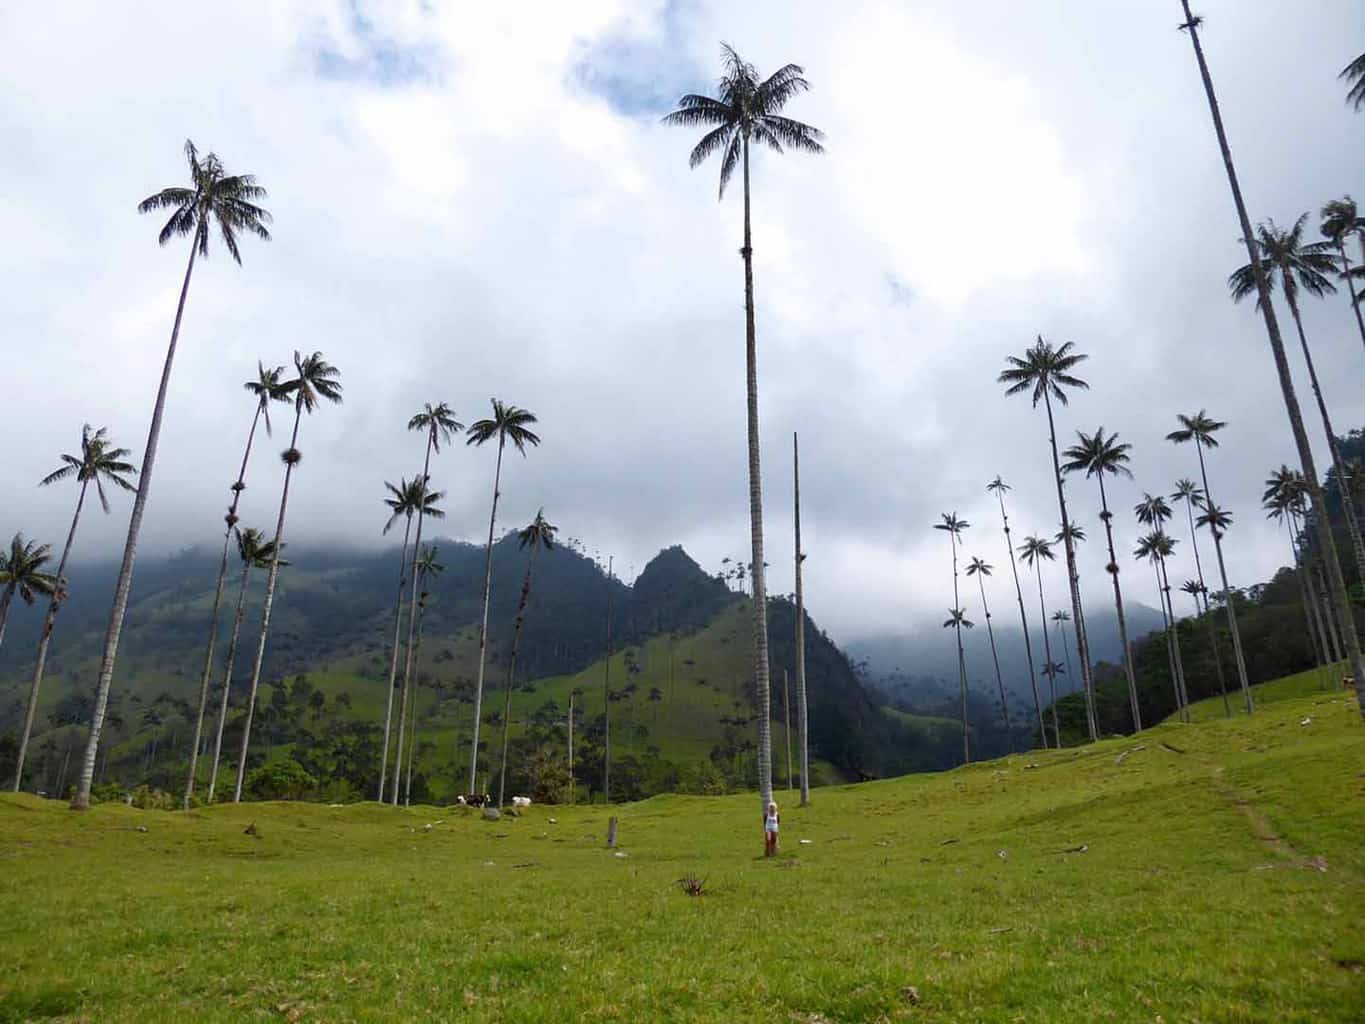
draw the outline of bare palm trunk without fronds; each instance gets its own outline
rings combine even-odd
[[[1330,587],[1332,603],[1341,614],[1342,626],[1353,679],[1365,681],[1365,666],[1346,588],[1328,518],[1327,508],[1294,387],[1266,276],[1257,257],[1252,227],[1241,192],[1213,86],[1198,34],[1198,24],[1191,15],[1188,0],[1181,0],[1239,220],[1242,237],[1257,286],[1259,305],[1266,327],[1305,482],[1309,492]],[[1365,685],[1358,685],[1357,696],[1361,714],[1365,718]],[[1243,690],[1250,708],[1250,688]],[[1234,628],[1235,648],[1241,647]],[[1239,671],[1245,671],[1239,659]]]
[[[1223,596],[1229,623],[1233,647],[1235,665],[1248,714],[1252,713],[1254,709],[1237,621],[1231,591],[1226,572],[1224,559],[1221,547],[1221,532],[1210,524],[1223,591]],[[1215,506],[1209,487],[1202,445],[1196,437],[1195,442],[1199,460],[1204,491],[1209,506]]]
[[[0,645],[2,645],[13,595],[13,590],[7,589],[2,597],[0,597]]]
[[[1065,636],[1064,629],[1061,622],[1058,622],[1059,643],[1064,651],[1066,659],[1066,668],[1068,676],[1074,680],[1075,678],[1069,652],[1069,648],[1065,642]]]
[[[962,620],[962,611],[959,594],[956,552],[956,533],[949,531],[952,554],[955,623],[954,624],[959,666],[960,701],[963,736],[964,763],[970,763],[969,735],[967,697],[967,676],[965,666],[965,654],[961,638]]]
[[[1318,583],[1313,570],[1313,560],[1310,552],[1299,542],[1306,538],[1296,516],[1291,512],[1288,517],[1291,545],[1296,566],[1302,587],[1306,606],[1311,611],[1309,627],[1320,662],[1325,670],[1333,661],[1328,637],[1326,617],[1318,596]]]
[[[511,701],[519,643],[523,628],[532,580],[535,559],[539,545],[533,543],[528,560],[527,572],[523,583],[516,616],[506,681],[497,806],[502,807],[505,800],[506,769],[510,731]]]
[[[409,514],[406,519],[403,543],[400,553],[400,574],[395,605],[393,635],[386,689],[386,706],[381,757],[381,771],[377,800],[383,803],[387,782],[388,756],[391,736],[393,701],[401,639],[401,631],[403,604],[403,593],[407,583],[408,565],[407,556],[413,516]]]
[[[55,622],[64,594],[64,571],[75,537],[78,523],[89,481],[82,481],[77,503],[63,552],[56,571],[56,587],[42,625],[35,669],[17,756],[13,792],[19,792],[27,749],[36,715],[38,697],[44,673],[46,659]],[[3,637],[3,623],[0,623],[0,637]]]
[[[788,670],[784,669],[783,674],[783,715],[786,746],[786,775],[787,788],[790,793],[794,788],[792,755],[791,746],[791,729]]]
[[[417,714],[416,697],[414,694],[412,706],[409,712],[408,756],[404,789],[404,806],[411,806],[411,789],[414,766],[417,728],[416,723]],[[418,613],[416,637],[414,644],[414,656],[420,665],[420,649],[422,644],[425,612],[425,606],[419,606]]]
[[[1053,664],[1041,576],[1041,560],[1035,560],[1035,573],[1037,578],[1039,595],[1041,630],[1043,634],[1046,663],[1049,667]],[[1048,674],[1051,700],[1051,709],[1053,722],[1055,747],[1060,750],[1061,746],[1059,723],[1056,706],[1057,702],[1055,676],[1049,669]],[[1043,734],[1043,746],[1047,746],[1045,728]]]
[[[1328,595],[1325,573],[1320,558],[1316,564],[1310,566],[1310,571],[1317,589],[1319,600],[1323,607],[1323,615],[1330,643],[1333,663],[1340,663],[1344,657],[1341,636],[1340,623]]]
[[[1226,716],[1231,714],[1225,677],[1222,667],[1220,647],[1213,617],[1208,615],[1209,609],[1208,593],[1202,568],[1193,513],[1193,500],[1187,497],[1185,501],[1192,548],[1196,565],[1197,576],[1203,601],[1203,613],[1205,617],[1219,690],[1224,702]],[[1197,610],[1199,602],[1196,598]]]
[[[491,560],[500,482],[500,471],[505,442],[505,434],[500,433],[486,553],[486,560],[479,642],[479,657],[476,681],[469,777],[469,790],[471,794],[476,792],[478,752],[482,700],[486,661],[488,614],[491,589]]]
[[[1290,541],[1295,571],[1301,590],[1301,601],[1304,611],[1306,628],[1309,636],[1316,666],[1322,675],[1323,689],[1327,689],[1326,667],[1328,663],[1326,655],[1325,636],[1320,636],[1321,622],[1314,595],[1304,567],[1296,537],[1297,529],[1292,513],[1284,517]]]
[[[1358,578],[1365,584],[1365,551],[1355,507],[1351,494],[1350,479],[1346,472],[1346,467],[1341,457],[1338,438],[1334,432],[1303,327],[1297,301],[1291,300],[1289,306],[1301,345],[1309,375],[1311,387],[1322,419],[1334,468],[1343,513],[1356,564]]]
[[[1184,694],[1176,668],[1174,646],[1172,641],[1171,622],[1164,596],[1164,590],[1159,561],[1154,558],[1152,562],[1154,574],[1158,589],[1158,601],[1163,620],[1163,634],[1165,639],[1168,658],[1168,669],[1171,679],[1178,713],[1182,722],[1188,722],[1188,712],[1186,708]]]
[[[1359,299],[1352,281],[1352,267],[1347,253],[1343,236],[1337,239],[1339,253],[1342,263],[1343,275],[1346,285],[1347,294],[1350,299],[1353,310],[1363,342],[1365,344],[1365,318],[1362,314],[1360,307]],[[1361,235],[1362,250],[1365,251],[1365,235]]]
[[[192,237],[190,255],[178,302],[177,311],[158,389],[135,497],[102,656],[90,733],[75,796],[72,803],[73,809],[88,810],[98,753],[100,737],[106,714],[114,667],[129,596],[140,528],[150,490],[167,394],[185,305],[196,254],[197,231]]]
[[[613,561],[609,556],[609,569],[607,579],[607,597],[605,633],[606,653],[604,664],[604,681],[603,685],[604,705],[604,802],[610,805],[610,770],[611,756],[610,733],[610,670],[612,654],[612,616],[613,594],[611,587],[613,576]]]
[[[1010,741],[1010,749],[1014,749],[1011,735],[1011,725],[1008,712],[1006,695],[995,642],[993,634],[993,628],[984,588],[984,579],[982,574],[978,574],[978,581],[983,607],[983,612],[986,622],[1001,704],[1002,715],[1007,737]]]
[[[238,646],[240,631],[244,616],[251,561],[247,560],[244,564],[238,600],[235,613],[233,629],[228,650],[215,738],[213,759],[207,799],[211,804],[216,798],[216,784],[221,758],[222,742],[227,714],[231,680]]]
[[[221,603],[228,566],[230,548],[241,494],[244,489],[244,478],[255,434],[264,406],[258,402],[254,413],[237,479],[232,489],[233,495],[226,518],[227,527],[212,607],[204,668],[201,677],[201,685],[183,805],[188,811],[194,788],[198,753],[208,699]],[[263,401],[269,401],[268,395]]]
[[[770,694],[766,592],[762,512],[759,436],[759,422],[750,204],[749,135],[747,128],[743,132],[744,234],[742,254],[745,283],[747,418],[749,473],[749,504],[751,535],[751,583],[753,606],[754,673],[758,723],[758,763],[760,798],[764,813],[772,798]]]
[[[1045,389],[1044,398],[1048,419],[1051,450],[1068,574],[1082,686],[1085,691],[1089,734],[1092,741],[1098,740],[1097,723],[1094,716],[1088,646],[1080,599],[1079,581],[1074,548],[1064,494],[1064,488],[1055,433],[1055,426],[1049,395]]]
[[[797,434],[793,432],[793,462],[795,542],[795,588],[796,610],[795,636],[796,642],[795,662],[796,666],[798,729],[799,737],[800,806],[804,807],[810,804],[808,725],[808,709],[805,662],[803,579],[803,564],[805,556],[801,548],[799,454]]]
[[[1188,709],[1190,701],[1188,688],[1184,670],[1178,631],[1178,619],[1174,611],[1166,561],[1164,555],[1159,561],[1163,596],[1167,613],[1169,617],[1171,642],[1177,681],[1182,705],[1182,719],[1189,721]]]
[[[414,660],[414,644],[418,595],[421,572],[415,566],[421,555],[422,534],[425,516],[425,503],[429,481],[429,468],[434,436],[429,433],[422,476],[422,501],[416,513],[417,527],[413,547],[414,569],[411,574],[411,582],[407,622],[408,626],[406,641],[398,736],[396,747],[392,796],[391,802],[394,807],[398,804],[403,762],[404,732],[410,697],[410,686]]]
[[[274,595],[277,583],[290,484],[296,461],[292,458],[287,461],[271,562],[264,593],[262,621],[252,673],[235,784],[234,803],[240,803],[243,788],[254,710],[268,635]],[[289,449],[289,453],[297,453],[297,440],[303,409],[303,399],[301,391],[296,403],[296,416]]]
[[[1109,557],[1109,564],[1106,568],[1111,576],[1121,641],[1124,653],[1125,668],[1130,700],[1130,710],[1134,732],[1141,731],[1142,725],[1131,646],[1129,640],[1121,590],[1119,580],[1119,567],[1116,556],[1112,530],[1112,515],[1108,510],[1106,493],[1104,488],[1103,473],[1098,474],[1102,506],[1101,518],[1105,526]]]
[[[1011,537],[1011,533],[1003,500],[1003,492],[997,492],[1000,506],[1004,531],[1016,593],[1025,645],[1033,697],[1043,748],[1048,747],[1047,739],[1031,646],[1031,642],[1020,581],[1017,570],[1017,563]],[[1046,633],[1046,622],[1043,629]]]

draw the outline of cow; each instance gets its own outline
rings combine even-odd
[[[512,799],[513,806],[519,808],[525,808],[530,806],[532,802],[531,798],[523,796],[514,796]]]

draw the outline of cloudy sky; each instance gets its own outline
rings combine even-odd
[[[91,421],[140,454],[186,255],[185,243],[156,247],[158,223],[134,211],[144,195],[187,178],[181,148],[187,137],[269,188],[275,241],[245,243],[240,269],[220,249],[195,271],[143,538],[152,551],[213,542],[253,407],[240,385],[256,368],[316,348],[342,369],[347,401],[305,421],[288,537],[379,544],[382,483],[420,468],[421,440],[403,428],[421,402],[447,400],[469,421],[496,396],[538,413],[544,445],[506,468],[503,523],[524,523],[541,504],[565,532],[636,572],[659,547],[681,542],[708,568],[747,552],[739,193],[716,202],[716,166],[687,169],[694,133],[658,124],[680,94],[712,88],[722,39],[766,72],[789,60],[804,65],[813,88],[787,111],[828,133],[825,156],[756,156],[754,215],[766,518],[774,592],[791,589],[790,436],[800,430],[810,607],[840,639],[937,617],[949,603],[947,538],[929,527],[951,509],[973,522],[966,547],[1001,565],[1005,557],[986,481],[1003,473],[1019,531],[1056,531],[1044,417],[994,383],[1005,359],[1042,334],[1086,351],[1089,390],[1059,416],[1064,433],[1105,425],[1133,443],[1136,483],[1113,488],[1120,546],[1132,549],[1132,501],[1196,471],[1194,451],[1163,442],[1176,414],[1204,407],[1230,423],[1210,467],[1215,497],[1239,516],[1227,545],[1234,584],[1261,580],[1286,558],[1286,540],[1258,512],[1261,479],[1293,451],[1268,349],[1252,308],[1228,301],[1224,279],[1245,257],[1177,0],[775,3],[629,2],[494,4],[344,0],[179,6],[21,1],[0,6],[0,331],[7,401],[0,527],[60,542],[75,490],[34,486]],[[1365,47],[1365,9],[1355,0],[1203,0],[1205,42],[1254,219],[1296,219],[1347,191],[1365,196],[1365,116],[1349,113],[1336,72]],[[1338,430],[1365,424],[1364,355],[1344,298],[1308,302],[1307,326]],[[473,539],[485,528],[494,453],[461,448],[440,456],[433,475],[448,495],[446,533]],[[267,526],[280,476],[278,436],[252,460],[243,519]],[[1106,589],[1093,484],[1068,488],[1090,538],[1081,567],[1096,601]],[[76,557],[115,557],[131,502],[119,498],[111,515],[86,517]],[[1150,603],[1145,571],[1127,584]],[[1308,425],[1326,462],[1317,416]]]

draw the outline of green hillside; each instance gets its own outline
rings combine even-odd
[[[774,862],[762,859],[753,794],[708,799],[670,795],[619,808],[621,849],[604,849],[605,809],[538,806],[491,824],[460,808],[262,804],[167,813],[103,804],[83,816],[30,796],[0,796],[0,892],[8,922],[0,941],[0,1020],[200,1021],[299,1020],[552,1022],[566,1020],[1051,1022],[1055,1021],[1352,1022],[1365,1004],[1365,852],[1365,794],[1360,787],[1365,735],[1354,699],[1306,674],[1259,688],[1260,712],[1227,720],[1216,707],[1197,707],[1195,725],[1164,724],[1139,736],[1060,752],[1035,752],[939,774],[819,790],[812,808],[783,807],[783,850]],[[705,896],[689,898],[676,882],[690,873],[705,878]]]

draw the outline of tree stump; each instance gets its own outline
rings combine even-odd
[[[616,847],[617,843],[618,819],[614,816],[609,818],[607,838],[607,847],[611,849]]]

